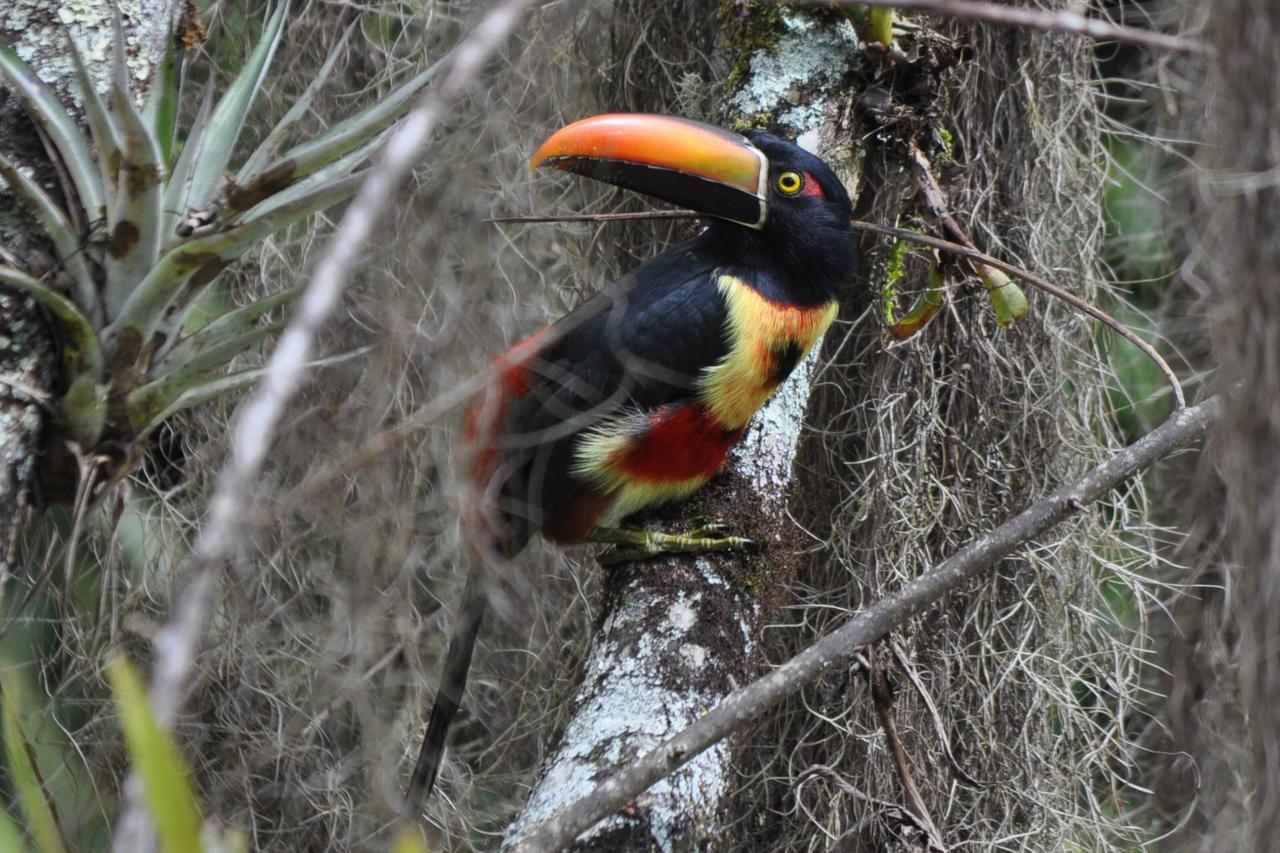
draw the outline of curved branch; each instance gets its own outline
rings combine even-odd
[[[935,248],[978,261],[1001,270],[1078,309],[1119,334],[1137,347],[1155,363],[1167,380],[1175,399],[1175,410],[1182,410],[1186,404],[1181,383],[1167,361],[1147,342],[1130,329],[1104,311],[1078,296],[1024,269],[996,258],[971,247],[907,230],[852,219],[851,226],[854,230],[876,233]]]

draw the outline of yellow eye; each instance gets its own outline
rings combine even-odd
[[[776,180],[776,185],[779,191],[788,195],[792,195],[798,192],[802,188],[803,181],[799,173],[788,171],[780,174]]]

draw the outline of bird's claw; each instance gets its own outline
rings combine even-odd
[[[762,549],[760,543],[745,537],[723,535],[731,528],[725,523],[706,523],[685,534],[672,534],[656,531],[607,530],[599,532],[598,541],[614,542],[615,546],[599,556],[599,562],[606,565],[647,559],[670,554],[696,554],[735,550],[756,553]]]

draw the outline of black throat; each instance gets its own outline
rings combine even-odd
[[[758,230],[719,220],[712,220],[698,239],[715,256],[722,259],[721,269],[742,279],[767,298],[777,302],[806,306],[824,304],[836,298],[853,275],[856,254],[851,232],[846,228],[833,230],[820,224],[811,229],[769,228]]]

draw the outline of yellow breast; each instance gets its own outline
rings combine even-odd
[[[814,306],[796,306],[769,300],[737,277],[721,274],[716,284],[728,307],[729,352],[716,364],[705,370],[700,380],[700,396],[716,420],[728,430],[743,427],[831,325],[838,311],[837,301]]]

